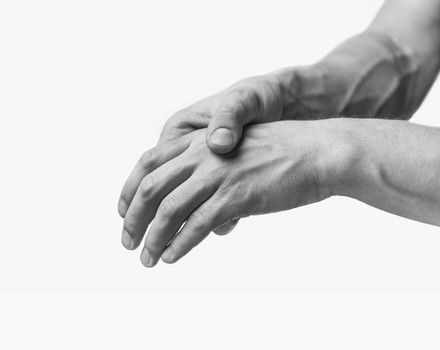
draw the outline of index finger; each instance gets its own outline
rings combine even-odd
[[[141,182],[144,177],[165,163],[181,154],[189,147],[191,139],[191,135],[185,135],[183,136],[163,144],[145,152],[138,161],[125,183],[122,190],[118,204],[118,211],[120,216],[124,218],[126,213]]]
[[[158,143],[158,145],[168,142],[184,135],[192,132],[197,129],[205,128],[208,126],[210,118],[209,109],[205,105],[209,102],[209,97],[208,99],[198,102],[197,107],[193,106],[182,109],[169,118],[162,130]]]

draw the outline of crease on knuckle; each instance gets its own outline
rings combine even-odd
[[[193,248],[192,244],[189,244],[187,241],[181,240],[177,242],[175,242],[172,246],[172,251],[173,261],[177,261],[178,259],[184,255],[185,255],[190,252]]]
[[[124,220],[123,227],[123,228],[128,234],[131,238],[134,238],[135,236],[135,226],[134,222],[131,218],[126,216]]]
[[[170,196],[167,196],[161,203],[158,210],[158,215],[163,218],[168,220],[173,218],[178,212],[178,208],[177,201],[174,197]]]
[[[185,123],[185,120],[188,113],[188,109],[186,108],[182,108],[176,112],[167,120],[165,124],[164,129],[170,130],[174,128],[178,128],[182,126],[183,123]]]
[[[144,152],[141,157],[139,162],[144,169],[151,169],[154,167],[156,159],[156,152],[157,152],[155,148],[149,150]]]
[[[158,253],[161,251],[162,245],[160,238],[156,235],[152,235],[151,233],[147,235],[145,239],[145,246],[149,252],[149,253],[154,254]]]
[[[150,198],[154,195],[153,194],[155,186],[155,180],[154,175],[150,174],[143,179],[139,187],[140,191],[140,193],[143,199]]]
[[[196,107],[191,107],[191,106],[182,109],[175,113],[165,124],[168,130],[186,128],[195,128],[200,127],[204,125],[206,126],[209,122],[210,118],[209,114],[203,112],[196,109]]]
[[[201,231],[205,230],[210,227],[210,226],[212,219],[210,218],[210,214],[208,213],[204,210],[197,210],[192,213],[192,214],[188,220],[187,225],[188,225],[190,229],[197,231]]]

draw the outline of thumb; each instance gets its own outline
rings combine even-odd
[[[207,146],[214,152],[220,154],[228,153],[234,149],[240,140],[242,133],[243,126],[255,120],[259,111],[259,99],[257,94],[248,88],[244,90],[234,90],[226,94],[220,101],[213,113],[207,129]]]
[[[234,229],[237,224],[239,220],[239,218],[235,218],[227,222],[213,230],[217,235],[225,235],[229,233]]]

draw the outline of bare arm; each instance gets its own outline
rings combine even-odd
[[[287,210],[322,200],[334,195],[348,196],[389,212],[412,219],[440,226],[440,129],[421,126],[404,121],[340,118],[315,121],[285,121],[248,126],[245,130],[245,136],[236,151],[224,156],[214,155],[207,147],[204,138],[204,130],[198,130],[147,152],[141,158],[128,179],[121,195],[121,202],[129,207],[124,219],[123,244],[129,249],[134,249],[140,244],[149,226],[141,258],[145,266],[154,266],[161,256],[165,262],[173,263],[186,254],[210,233],[231,220],[248,216]]]
[[[349,151],[344,153],[345,160],[342,167],[330,176],[326,176],[324,181],[333,194],[347,196],[357,199],[382,210],[415,220],[435,225],[440,226],[440,129],[401,121],[362,119],[336,119],[331,122],[338,124],[336,130],[340,130],[340,137],[344,139]]]
[[[179,111],[169,119],[163,129],[159,144],[201,128],[207,128],[206,133],[208,147],[216,153],[228,153],[240,142],[243,127],[248,124],[276,121],[283,119],[317,119],[343,115],[347,116],[402,119],[409,119],[420,105],[436,77],[440,64],[440,0],[387,0],[369,27],[363,32],[345,41],[317,63],[306,66],[294,66],[266,74],[241,80],[224,90],[195,103]]]
[[[146,222],[141,219],[150,195],[154,197],[153,209],[161,203],[164,194],[158,194],[151,189],[151,176],[157,167],[175,157],[172,150],[181,147],[179,154],[185,149],[180,138],[199,129],[196,144],[201,145],[200,132],[205,133],[208,147],[216,153],[229,153],[240,141],[244,126],[251,123],[262,123],[287,119],[318,119],[341,115],[374,118],[409,119],[419,106],[437,76],[440,64],[440,0],[388,0],[368,28],[362,33],[346,41],[317,63],[309,66],[287,68],[261,76],[245,79],[219,93],[196,103],[176,113],[165,125],[158,146],[160,162],[156,159],[158,152],[150,153],[135,169],[124,188],[118,208],[127,229],[123,235],[124,246],[132,249],[139,244],[154,213]],[[262,129],[252,126],[249,130],[262,130],[263,136],[256,132],[255,139],[243,140],[249,147],[249,153],[258,146],[270,151],[267,158],[271,167],[267,172],[273,170],[273,155],[290,148],[289,143],[279,141],[295,139],[307,154],[312,147],[313,152],[345,172],[321,178],[323,185],[315,181],[315,166],[302,161],[301,154],[297,154],[299,164],[305,164],[307,169],[299,169],[305,183],[298,183],[301,188],[312,189],[306,193],[297,193],[294,185],[290,191],[289,181],[299,182],[296,177],[277,178],[287,169],[280,161],[280,172],[273,175],[276,185],[288,179],[280,195],[293,193],[293,203],[287,198],[282,202],[276,195],[273,200],[286,206],[274,208],[265,201],[260,208],[249,208],[246,203],[241,203],[241,212],[206,223],[200,213],[195,221],[203,226],[203,236],[214,228],[223,232],[231,230],[229,221],[238,217],[275,210],[283,210],[322,199],[331,194],[348,195],[387,211],[418,220],[440,225],[436,216],[440,200],[437,189],[440,185],[437,178],[439,138],[437,129],[420,127],[399,121],[386,121],[334,119],[317,122],[285,122]],[[155,264],[168,241],[166,237],[160,239],[159,229],[148,236],[153,259],[148,265]],[[199,234],[192,237],[192,243],[182,240],[185,246],[174,258],[166,258],[171,263],[202,239]],[[334,144],[343,147],[332,155],[327,154]],[[353,143],[344,141],[349,134],[354,135]],[[263,191],[260,198],[272,195]],[[242,157],[252,163],[254,157]],[[225,162],[231,158],[214,158]],[[222,229],[224,223],[230,226],[227,230]],[[332,183],[327,179],[342,179]],[[137,191],[143,180],[146,184]],[[223,181],[213,176],[213,181]],[[185,213],[176,226],[184,220]],[[204,156],[213,157],[208,151]],[[206,180],[201,177],[197,184]]]
[[[420,105],[436,77],[440,66],[440,0],[413,1],[409,0],[387,0],[369,27],[363,32],[347,40],[316,64],[309,66],[288,68],[275,73],[280,80],[283,92],[284,110],[283,119],[313,119],[321,117],[345,115],[359,117],[409,119]]]

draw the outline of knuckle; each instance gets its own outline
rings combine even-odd
[[[258,96],[258,91],[257,89],[255,80],[249,78],[246,80],[244,80],[240,82],[235,86],[233,86],[230,92],[230,97],[231,97],[242,100],[250,100]]]
[[[161,132],[161,137],[162,137],[169,134],[174,135],[176,131],[179,127],[179,123],[177,119],[177,117],[173,116],[169,118],[164,125]]]
[[[222,101],[215,111],[215,115],[221,117],[234,115],[238,113],[239,111],[239,104],[236,102],[232,103],[231,101]]]
[[[194,106],[190,107],[187,107],[180,110],[173,115],[168,121],[170,127],[179,127],[191,125],[202,124],[206,124],[209,120],[209,115],[198,110],[198,106]]]
[[[184,107],[186,108],[182,108],[175,113],[171,116],[170,120],[174,120],[176,122],[183,120],[181,119],[186,119],[188,116],[189,115],[193,113],[193,111],[188,107]]]
[[[158,210],[158,214],[162,217],[166,219],[171,219],[176,215],[178,211],[178,207],[177,202],[175,198],[171,196],[167,196],[161,203]]]
[[[192,228],[198,230],[202,230],[209,226],[210,221],[209,216],[205,211],[200,210],[196,210],[191,216],[188,223],[191,227]]]
[[[161,138],[170,140],[204,127],[208,125],[211,118],[211,114],[202,112],[197,109],[198,107],[193,106],[182,109],[170,117],[165,124],[162,130],[161,134]]]
[[[182,108],[184,109],[181,109],[175,113],[169,118],[165,124],[165,127],[169,129],[171,128],[178,127],[179,127],[181,123],[185,118],[187,116],[188,112],[186,108]]]
[[[268,87],[271,83],[269,79],[267,79],[267,76],[250,76],[252,77],[245,78],[241,80],[237,83],[237,85],[251,93],[251,96],[258,93],[262,88],[263,90]]]
[[[234,118],[238,118],[242,117],[247,114],[251,113],[255,113],[260,107],[260,100],[259,96],[257,92],[254,88],[247,86],[237,86],[232,89],[227,93],[225,95],[218,106],[216,110],[216,114],[222,116],[228,116]]]
[[[179,240],[181,241],[175,243],[173,246],[173,248],[174,256],[177,257],[181,256],[189,252],[193,247],[191,244],[186,241],[182,240]]]
[[[154,164],[156,156],[156,151],[154,148],[143,153],[140,159],[140,164],[145,168],[149,168],[154,166]]]
[[[141,181],[140,187],[139,185],[140,192],[143,198],[150,198],[153,194],[155,183],[154,176],[152,176],[151,174],[147,176]]]
[[[159,237],[156,235],[148,234],[146,238],[145,239],[145,246],[149,252],[154,254],[155,253],[160,251],[161,249],[161,242],[160,237]]]
[[[123,228],[129,235],[129,236],[134,237],[135,235],[135,225],[133,220],[128,216],[127,215],[124,221]]]

